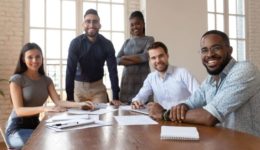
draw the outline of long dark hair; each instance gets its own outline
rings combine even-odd
[[[21,74],[23,73],[28,69],[24,61],[25,53],[30,50],[35,49],[37,49],[42,55],[42,51],[40,47],[35,43],[26,43],[22,48],[19,56],[19,60],[18,61],[15,69],[14,74]],[[43,62],[38,71],[41,75],[45,75],[44,67],[43,66]]]

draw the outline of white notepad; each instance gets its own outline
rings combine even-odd
[[[168,126],[161,126],[161,136],[160,134],[161,139],[166,140],[199,140],[199,134],[196,127],[184,127]]]

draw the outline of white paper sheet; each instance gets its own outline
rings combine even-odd
[[[92,111],[88,110],[84,110],[76,109],[70,108],[72,109],[68,109],[68,114],[73,114],[77,115],[75,114],[80,115],[86,114],[97,115],[101,115],[103,114],[112,112],[117,110],[118,109],[111,108],[99,109]]]
[[[124,110],[126,110],[140,113],[148,115],[149,114],[148,111],[147,107],[139,109],[132,109],[130,105],[126,105],[128,106],[120,106],[119,109]]]
[[[65,113],[58,114],[54,116],[53,116],[46,120],[46,122],[62,121],[66,120],[77,119],[89,119],[89,115],[85,114],[86,115],[69,115],[69,114],[65,112]]]
[[[153,120],[153,119],[146,115],[133,115],[129,116],[114,116],[116,120],[119,125],[146,125],[157,124],[159,123]]]
[[[49,128],[55,131],[56,132],[63,132],[67,131],[76,130],[88,128],[98,127],[107,126],[113,125],[112,124],[111,122],[107,122],[99,120],[95,120],[93,124],[89,124],[80,126],[73,126],[75,127],[61,129],[52,127],[50,126],[46,126]]]
[[[80,126],[88,124],[92,124],[96,122],[92,119],[72,119],[70,120],[58,121],[46,123],[46,126],[55,128],[62,129],[74,127]]]

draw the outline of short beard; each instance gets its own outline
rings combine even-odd
[[[163,70],[159,70],[155,69],[159,72],[166,72],[168,68],[168,64],[164,65],[166,66]]]
[[[210,75],[219,75],[223,70],[229,62],[231,59],[231,57],[226,58],[225,60],[218,69],[214,70],[210,71],[212,70],[209,70],[205,64],[203,64],[205,67],[207,71]]]
[[[93,38],[97,36],[98,34],[98,32],[94,34],[90,34],[86,33],[86,36],[89,37]]]

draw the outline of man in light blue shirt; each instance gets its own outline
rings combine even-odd
[[[202,37],[200,45],[201,45],[201,57],[203,65],[205,66],[209,74],[208,78],[203,83],[199,89],[184,103],[171,108],[170,110],[164,112],[162,108],[155,110],[160,113],[154,113],[153,115],[157,117],[162,116],[165,120],[169,120],[177,122],[193,123],[211,126],[219,125],[223,127],[229,128],[255,135],[260,137],[260,72],[254,65],[248,62],[238,62],[233,59],[231,55],[232,53],[232,48],[230,45],[228,36],[224,33],[216,30],[206,32]]]
[[[197,81],[190,73],[190,72],[183,68],[178,67],[169,65],[168,61],[169,57],[167,47],[161,42],[155,42],[148,48],[148,52],[151,64],[155,70],[155,71],[149,74],[145,80],[142,87],[139,92],[132,100],[132,108],[139,108],[148,101],[149,96],[154,95],[156,103],[151,103],[147,106],[149,107],[153,105],[157,105],[161,106],[165,109],[170,109],[171,106],[179,104],[183,100],[188,98],[199,86]]]

